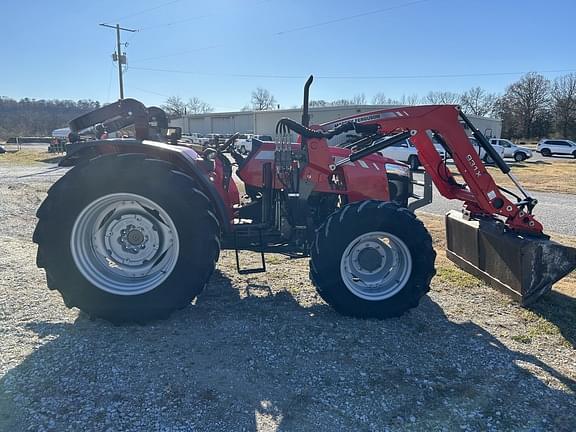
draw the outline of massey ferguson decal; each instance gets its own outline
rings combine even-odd
[[[397,117],[396,113],[390,112],[383,113],[374,113],[365,115],[353,118],[345,118],[340,120],[336,122],[323,124],[322,126],[323,130],[335,128],[347,122],[362,123],[380,119],[383,119],[393,117]]]

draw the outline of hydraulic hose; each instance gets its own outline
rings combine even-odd
[[[378,125],[374,124],[364,125],[353,122],[352,121],[346,122],[335,128],[328,131],[316,130],[311,129],[289,118],[281,118],[276,125],[276,134],[285,133],[291,130],[301,135],[306,138],[324,138],[329,139],[337,135],[353,130],[359,133],[376,133],[378,130]]]

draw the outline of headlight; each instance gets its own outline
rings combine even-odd
[[[389,163],[385,164],[385,168],[388,174],[394,174],[400,176],[410,177],[410,168],[407,166]]]

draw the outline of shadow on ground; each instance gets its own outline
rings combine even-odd
[[[576,349],[576,298],[565,295],[557,291],[552,291],[536,303],[530,309],[543,318],[557,326],[564,338]]]
[[[384,321],[356,320],[340,316],[324,305],[303,308],[287,291],[275,294],[269,285],[257,283],[235,288],[229,279],[217,271],[205,293],[192,305],[168,320],[146,326],[115,327],[101,321],[90,321],[81,315],[73,324],[41,322],[29,324],[28,329],[48,340],[0,380],[0,430],[214,430],[274,430],[329,430],[461,430],[569,430],[574,425],[566,413],[574,413],[576,383],[531,355],[510,350],[477,324],[451,322],[436,303],[426,297],[419,308],[401,318]],[[569,390],[557,390],[545,382],[561,381]],[[536,368],[543,380],[527,369]]]

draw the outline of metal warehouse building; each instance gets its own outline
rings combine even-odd
[[[277,121],[283,117],[287,117],[297,121],[301,120],[301,109],[285,109],[283,110],[227,112],[192,115],[170,121],[172,126],[178,126],[182,128],[183,133],[197,133],[206,134],[210,133],[229,134],[237,132],[270,135],[274,136]],[[314,107],[310,108],[310,124],[319,124],[365,112],[398,107],[387,105],[343,105],[345,106]],[[502,121],[497,119],[468,115],[475,126],[487,136],[499,138],[501,133]]]

